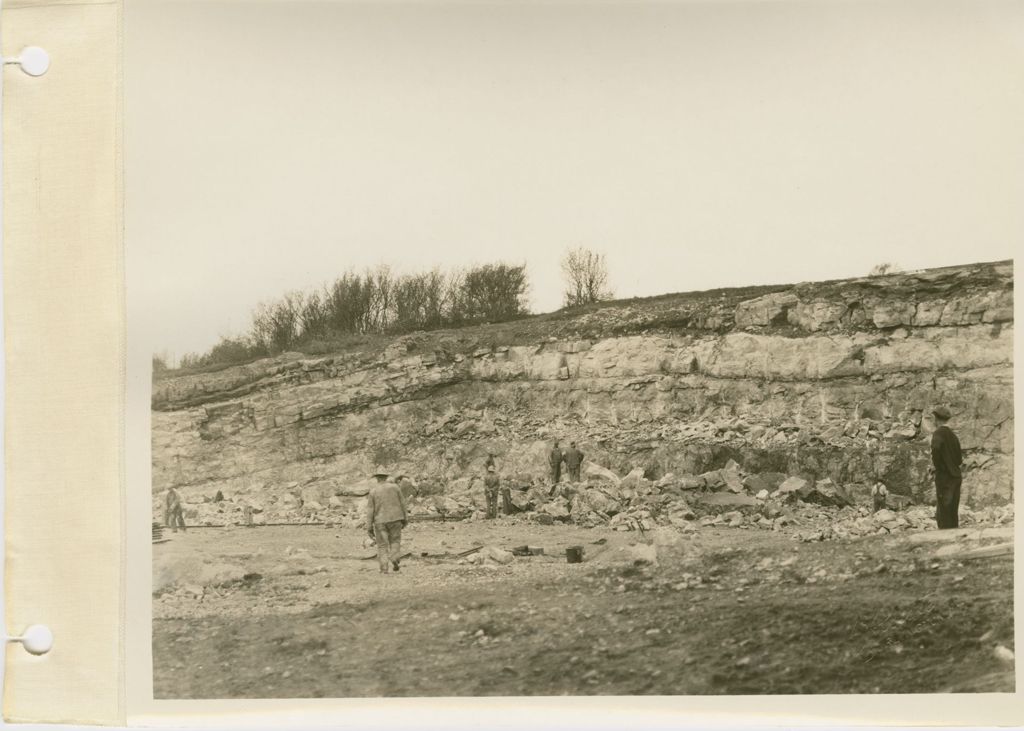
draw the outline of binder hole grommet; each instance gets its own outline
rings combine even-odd
[[[22,71],[27,74],[34,77],[41,76],[46,73],[50,65],[50,58],[48,53],[45,49],[34,46],[29,46],[22,49],[18,56],[14,58],[4,58],[4,64],[16,64],[20,66]]]
[[[36,655],[41,655],[45,654],[51,650],[53,643],[53,635],[50,629],[45,625],[32,625],[27,628],[21,636],[8,638],[9,641],[21,643],[25,650],[31,654]]]

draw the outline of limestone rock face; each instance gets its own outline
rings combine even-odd
[[[927,503],[934,489],[928,479],[931,407],[941,403],[951,407],[968,466],[962,493],[971,505],[1010,501],[1013,478],[1012,264],[998,262],[826,283],[680,295],[605,305],[579,314],[544,315],[514,323],[397,338],[390,344],[315,358],[293,353],[212,372],[163,374],[153,383],[152,447],[154,510],[160,521],[163,490],[176,485],[189,509],[206,522],[241,522],[245,505],[260,505],[255,522],[359,520],[372,469],[379,464],[409,476],[410,500],[435,510],[483,509],[483,463],[494,451],[499,473],[522,503],[534,489],[549,503],[566,496],[551,489],[547,456],[553,439],[577,441],[585,456],[582,481],[612,489],[635,469],[622,488],[653,497],[661,490],[774,492],[787,476],[797,476],[831,497],[833,485],[865,490],[880,476],[893,491]],[[609,507],[595,497],[594,511]],[[226,500],[211,503],[219,489]],[[727,469],[730,459],[744,470]]]

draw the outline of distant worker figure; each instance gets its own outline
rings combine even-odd
[[[958,514],[962,476],[962,452],[958,438],[947,424],[952,417],[950,410],[944,406],[938,406],[932,412],[937,425],[931,439],[931,453],[933,466],[937,500],[936,517],[938,529],[958,528]]]
[[[887,508],[887,501],[888,491],[886,486],[881,480],[877,480],[871,489],[871,493],[873,505],[873,511],[875,512]]]
[[[485,470],[489,470],[490,468],[495,467],[496,469],[496,456],[494,452],[489,450],[488,455],[485,461]]]
[[[502,501],[502,510],[505,516],[511,515],[513,511],[513,507],[511,499],[510,489],[508,481],[504,479],[501,483],[500,489]]]
[[[563,459],[563,454],[559,446],[559,442],[556,440],[553,445],[553,447],[549,454],[549,460],[551,480],[552,484],[556,484],[560,481],[561,473],[561,467]]]
[[[165,499],[165,525],[173,530],[177,533],[179,526],[183,532],[187,530],[185,524],[183,516],[183,509],[180,496],[175,487],[170,487]]]
[[[401,531],[407,525],[408,515],[406,501],[401,489],[396,484],[387,482],[388,473],[379,466],[372,476],[378,481],[370,491],[367,498],[366,523],[368,534],[375,539],[378,551],[378,560],[381,573],[387,573],[389,561],[395,572],[400,570],[401,546]]]
[[[253,510],[252,505],[246,504],[243,509],[243,516],[244,522],[247,527],[253,527],[254,523],[253,514]]]
[[[500,484],[500,479],[493,464],[487,468],[487,472],[484,478],[484,482],[486,503],[486,517],[488,520],[497,518],[497,503]]]
[[[569,475],[569,481],[576,483],[580,482],[580,473],[581,465],[584,459],[583,453],[578,449],[575,441],[571,442],[570,447],[564,454],[564,459]]]

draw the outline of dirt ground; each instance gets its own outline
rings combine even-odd
[[[381,575],[360,530],[313,527],[193,529],[154,546],[154,693],[157,698],[274,698],[380,696],[855,693],[992,692],[1014,690],[1012,556],[967,560],[933,555],[946,542],[918,541],[910,534],[807,544],[776,533],[742,529],[706,529],[670,540],[659,537],[656,565],[638,561],[655,553],[638,534],[560,525],[544,526],[500,520],[492,523],[413,524],[405,532],[403,549],[411,553],[398,574]],[[472,565],[456,555],[478,545],[543,547],[544,556],[517,557],[511,564]],[[586,561],[568,565],[564,549],[583,545]],[[987,541],[962,541],[969,548]]]

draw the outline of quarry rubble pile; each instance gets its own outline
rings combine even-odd
[[[507,519],[545,524],[565,523],[588,527],[607,526],[619,531],[645,532],[668,526],[686,534],[707,527],[781,531],[805,542],[934,529],[934,507],[912,504],[905,496],[890,494],[887,508],[875,512],[870,505],[858,504],[855,495],[866,493],[862,486],[841,486],[829,479],[816,480],[774,472],[748,473],[732,459],[722,468],[695,475],[668,474],[656,480],[648,479],[639,467],[622,476],[593,462],[585,462],[582,483],[562,482],[556,485],[507,479],[515,513]],[[194,525],[244,525],[247,505],[255,524],[292,523],[323,523],[361,529],[366,495],[371,487],[368,482],[338,490],[339,494],[324,496],[324,489],[303,491],[296,482],[286,486],[283,494],[256,498],[225,495],[190,498],[185,510],[187,522]],[[460,478],[445,486],[407,481],[405,488],[413,520],[484,520],[486,502],[480,478]],[[1013,523],[1013,504],[973,509],[961,507],[961,525]]]

